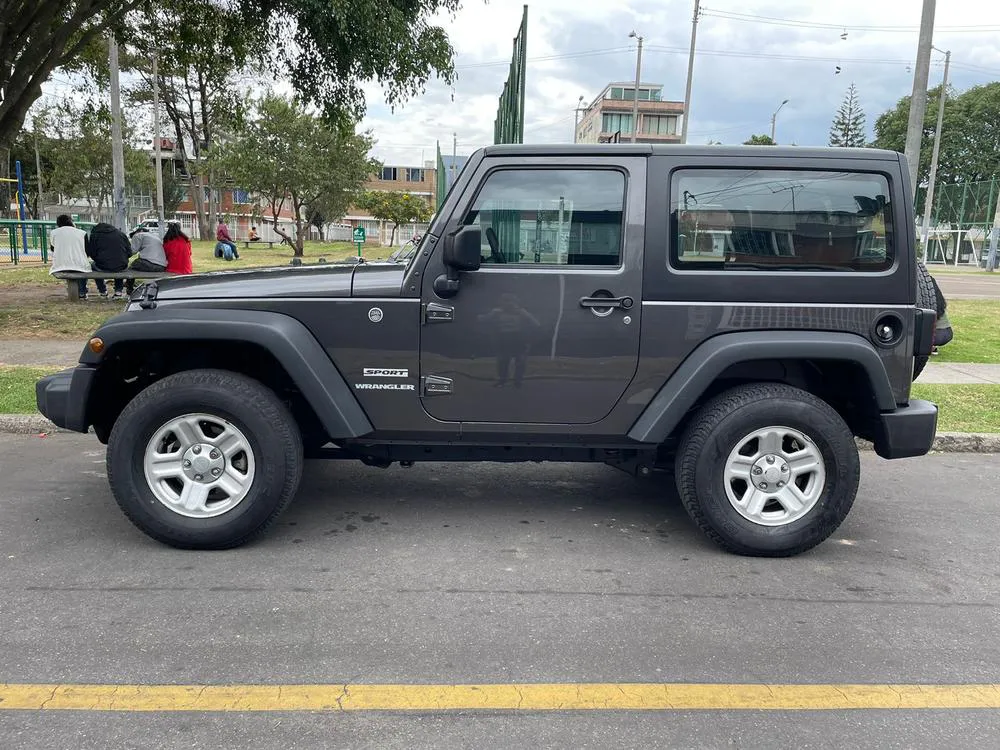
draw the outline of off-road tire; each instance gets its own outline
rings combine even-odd
[[[917,261],[917,301],[920,309],[934,309],[940,316],[943,312],[940,308],[937,292],[932,278],[924,264]],[[929,359],[926,354],[914,357],[913,380],[917,379],[925,367]]]
[[[854,437],[842,418],[826,403],[808,392],[782,384],[760,383],[735,388],[721,394],[703,406],[692,419],[681,439],[675,469],[677,490],[688,514],[707,536],[728,552],[747,556],[778,557],[797,555],[819,544],[833,533],[847,516],[854,502],[860,480],[860,461]],[[798,431],[813,441],[822,456],[826,474],[825,486],[814,507],[802,517],[783,526],[764,526],[743,518],[726,497],[724,474],[727,459],[739,441],[756,430],[780,424]]]
[[[107,475],[116,501],[127,517],[147,535],[170,546],[186,549],[225,549],[239,546],[262,534],[276,519],[295,494],[302,473],[303,449],[296,422],[289,411],[273,392],[254,379],[224,370],[199,369],[168,376],[144,389],[128,404],[116,421],[110,436],[107,451]],[[250,491],[238,505],[222,515],[210,518],[187,518],[165,507],[152,492],[145,477],[143,466],[145,449],[152,435],[171,419],[192,412],[211,414],[229,421],[243,432],[252,447],[256,469]]]

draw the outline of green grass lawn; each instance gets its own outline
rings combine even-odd
[[[106,320],[119,312],[123,305],[94,297],[86,303],[70,303],[65,292],[65,282],[50,277],[47,266],[24,264],[19,266],[0,266],[0,338],[31,338],[82,339],[87,337]],[[272,266],[287,266],[294,256],[289,247],[240,249],[240,261],[228,261],[214,257],[214,242],[198,241],[193,243],[192,258],[195,273]],[[330,264],[356,254],[356,246],[349,243],[314,243],[306,243],[302,262],[307,265],[318,263],[321,258]],[[370,246],[363,249],[363,256],[369,260],[385,259],[393,249]],[[93,296],[94,288],[91,283],[90,291]]]
[[[1000,433],[1000,385],[958,384],[923,384],[915,383],[912,388],[912,397],[928,400],[937,404],[939,408],[939,423],[937,428],[941,431],[993,433]]]
[[[61,368],[41,368],[0,366],[0,414],[25,414],[36,413],[35,390],[35,384],[36,380]]]
[[[939,350],[939,354],[931,360],[934,362],[969,363],[1000,363],[1000,300],[982,299],[955,299],[948,302],[948,316],[954,331],[954,339]]]

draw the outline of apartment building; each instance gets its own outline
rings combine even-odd
[[[635,82],[614,82],[608,84],[581,114],[576,130],[576,141],[582,143],[632,142],[633,127],[633,109],[636,96]],[[680,143],[681,119],[684,115],[684,102],[663,100],[663,84],[641,83],[638,89],[638,123],[636,142],[653,144]]]
[[[437,172],[433,161],[426,161],[422,167],[399,165],[384,165],[379,173],[375,174],[364,184],[363,189],[369,191],[402,192],[418,197],[425,201],[433,213],[435,206]],[[373,218],[367,210],[357,206],[351,206],[342,221],[352,226],[361,226],[365,228],[368,241],[376,244],[389,241],[391,227],[386,227],[378,220]],[[398,228],[396,245],[401,241],[426,230],[426,224],[414,224]]]

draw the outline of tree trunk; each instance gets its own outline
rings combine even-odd
[[[396,232],[399,226],[398,222],[397,224],[393,224],[390,237],[390,241],[389,246],[394,247]]]

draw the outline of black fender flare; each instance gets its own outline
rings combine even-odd
[[[895,398],[885,369],[874,346],[860,336],[848,333],[805,331],[754,331],[723,334],[711,338],[699,346],[683,361],[653,398],[633,425],[628,434],[629,438],[637,442],[659,444],[667,438],[717,377],[732,365],[758,360],[773,359],[805,360],[815,359],[851,362],[863,368],[871,384],[874,397],[880,411],[893,411],[896,407]]]
[[[181,341],[213,341],[244,342],[258,345],[270,352],[284,368],[312,408],[331,439],[355,438],[371,433],[373,428],[367,416],[328,354],[304,324],[288,315],[266,311],[161,306],[156,309],[131,312],[112,318],[93,334],[104,342],[104,351],[98,355],[86,347],[80,359],[81,364],[95,367],[120,344],[128,342]]]

